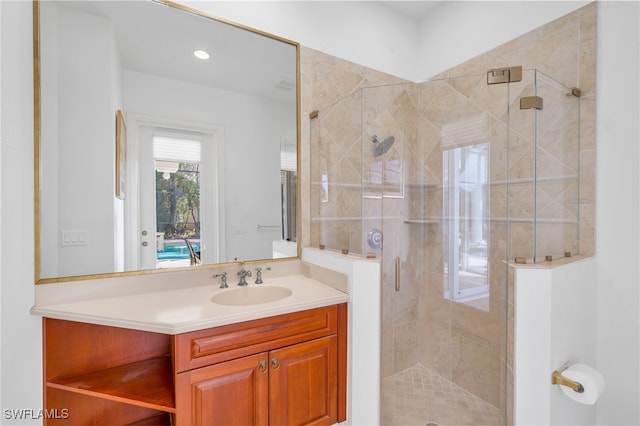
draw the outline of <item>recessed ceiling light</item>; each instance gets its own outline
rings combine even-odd
[[[195,50],[193,53],[195,57],[202,60],[206,60],[210,58],[210,54],[207,52],[203,50]]]

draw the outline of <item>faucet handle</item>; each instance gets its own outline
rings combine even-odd
[[[215,274],[214,273],[213,278],[221,277],[221,283],[219,288],[228,288],[227,279],[227,272],[221,272],[223,273]]]
[[[238,284],[240,286],[245,286],[249,284],[246,281],[246,277],[249,276],[249,278],[252,274],[250,270],[245,270],[243,267],[237,274],[240,278],[240,280]]]
[[[263,268],[257,267],[256,270],[256,277],[255,284],[261,284],[263,283],[262,276],[262,272]],[[271,267],[267,267],[263,269],[266,270],[271,270]]]

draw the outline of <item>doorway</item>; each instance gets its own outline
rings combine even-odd
[[[130,162],[129,175],[135,177],[129,191],[130,196],[126,212],[131,224],[125,235],[132,242],[126,246],[135,248],[126,255],[129,265],[137,265],[135,269],[151,269],[181,267],[205,263],[217,263],[224,254],[224,233],[219,232],[224,224],[222,164],[224,156],[222,129],[209,126],[133,115],[129,120],[134,130],[132,140],[137,158]]]

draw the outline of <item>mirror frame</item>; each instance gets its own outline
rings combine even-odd
[[[134,276],[161,273],[194,270],[195,266],[158,269],[153,269],[117,272],[49,278],[43,278],[39,275],[41,271],[40,220],[40,169],[41,165],[40,148],[41,117],[40,112],[40,21],[39,16],[41,0],[32,0],[33,12],[33,92],[34,110],[34,256],[35,262],[34,274],[35,284],[41,284]],[[300,43],[244,25],[168,0],[147,0],[174,8],[179,11],[193,14],[276,40],[294,46],[296,50],[296,134],[297,189],[296,214],[297,256],[284,258],[270,258],[199,265],[197,269],[207,268],[211,269],[227,265],[245,264],[283,261],[301,258],[301,181],[300,177],[301,163],[301,120],[300,103],[301,99],[300,74]]]

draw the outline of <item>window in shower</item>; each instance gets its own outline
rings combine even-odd
[[[443,176],[443,203],[444,221],[443,236],[444,240],[445,298],[461,303],[467,303],[476,307],[488,310],[488,297],[489,293],[488,274],[489,206],[488,169],[489,165],[489,143],[482,143],[446,150],[442,152]]]

